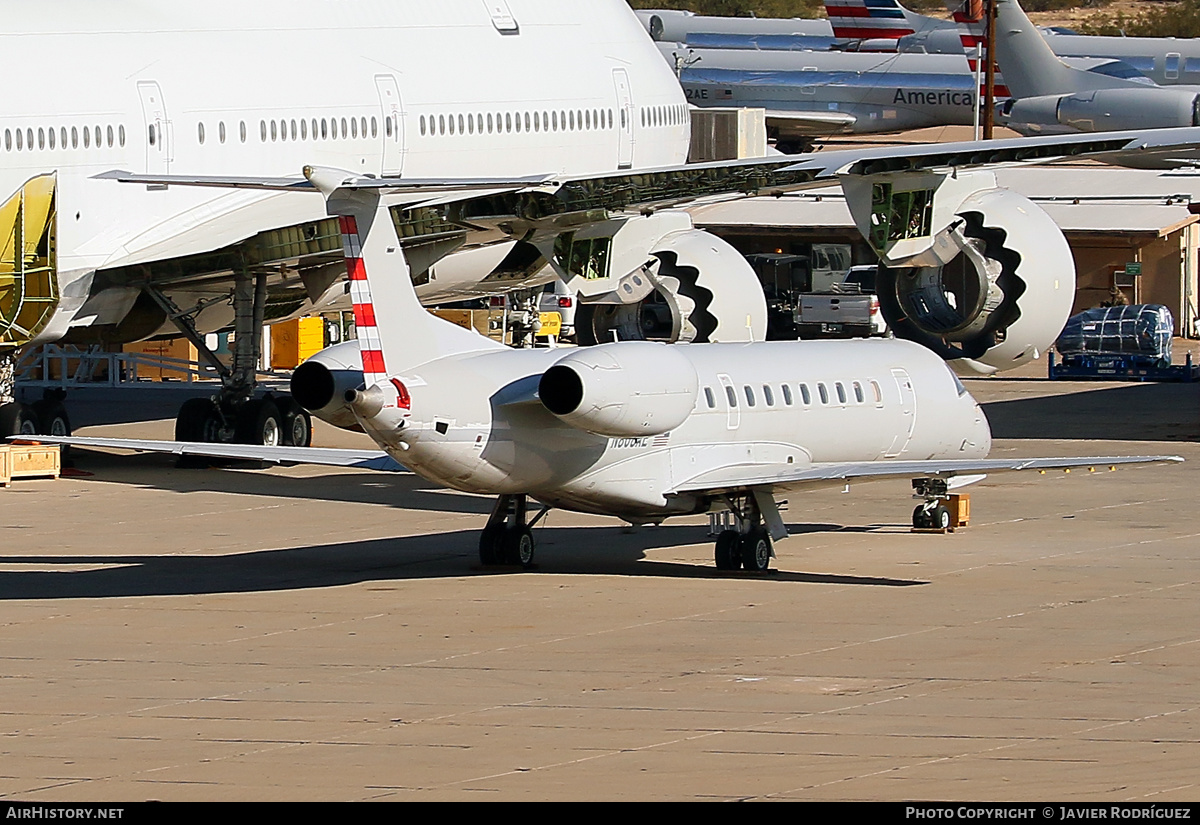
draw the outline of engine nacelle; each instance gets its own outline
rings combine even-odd
[[[700,382],[692,363],[676,347],[650,342],[636,342],[619,345],[601,345],[578,350],[558,361],[543,374],[539,384],[539,396],[546,409],[571,426],[600,435],[612,437],[634,437],[658,435],[678,427],[689,417],[695,406]]]
[[[713,234],[693,228],[687,213],[664,211],[654,215],[628,219],[612,237],[609,267],[614,274],[604,278],[571,278],[567,284],[581,296],[574,321],[579,344],[588,345],[633,340],[700,343],[760,341],[765,339],[767,320],[766,300],[754,269],[737,250]]]
[[[1029,199],[1006,189],[985,189],[967,197],[955,211],[956,219],[936,235],[933,248],[917,266],[880,267],[877,286],[882,311],[895,335],[924,345],[950,361],[958,362],[977,372],[988,374],[1015,367],[1038,357],[1050,347],[1062,329],[1073,305],[1075,286],[1075,263],[1063,234],[1046,213]]]
[[[1064,95],[1051,95],[1008,101],[1002,110],[1002,121],[1025,134],[1053,134],[1071,130],[1089,132],[1158,128],[1186,127],[1200,125],[1200,95],[1183,89],[1148,87],[1103,89]]]
[[[359,429],[358,420],[345,398],[346,391],[362,388],[364,381],[358,340],[351,340],[328,348],[313,356],[297,367],[293,374],[290,388],[292,396],[297,403],[312,414],[332,425],[345,429]]]

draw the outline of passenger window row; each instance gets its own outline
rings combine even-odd
[[[686,104],[641,107],[641,124],[643,128],[651,127],[674,126],[684,125],[690,123],[690,118]]]
[[[773,408],[779,406],[790,407],[795,405],[796,397],[790,384],[779,385],[779,395],[771,384],[762,384],[761,395],[751,385],[743,385],[743,395],[746,406],[752,408],[759,406],[760,399],[764,407]],[[867,403],[868,395],[863,382],[855,380],[849,383],[849,390],[844,382],[834,382],[832,394],[826,382],[816,382],[816,394],[822,405],[829,405],[835,396],[839,405]],[[814,396],[807,383],[798,383],[800,405],[807,407],[813,405]],[[882,390],[878,382],[872,379],[869,383],[872,401],[877,407],[883,404]],[[739,404],[738,395],[732,385],[724,385],[726,400],[729,407],[736,408]],[[704,386],[705,403],[709,409],[716,409],[716,397],[711,387]]]
[[[420,135],[425,136],[492,134],[542,132],[609,130],[613,127],[613,110],[590,109],[586,110],[573,110],[471,113],[461,114],[421,115],[419,119]]]
[[[93,125],[78,126],[7,128],[4,131],[3,143],[5,151],[19,151],[54,150],[102,148],[124,147],[126,142],[126,133],[124,125],[110,126]]]

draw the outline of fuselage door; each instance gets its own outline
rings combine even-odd
[[[899,412],[903,417],[898,426],[895,438],[885,454],[885,458],[894,458],[900,455],[907,446],[913,434],[915,427],[916,405],[916,398],[911,379],[907,371],[900,369],[891,369],[899,394]]]
[[[634,146],[634,107],[629,77],[625,69],[614,69],[613,75],[618,106],[618,114],[617,131],[619,144],[618,151],[618,169],[628,169],[632,167]]]
[[[380,138],[382,142],[382,159],[381,174],[390,177],[399,177],[403,170],[405,151],[405,115],[396,78],[392,75],[375,75],[375,80],[380,101],[383,123]]]
[[[737,393],[730,377],[722,374],[717,376],[721,387],[722,396],[718,401],[727,407],[727,429],[736,430],[740,425],[740,409],[738,403]]]
[[[146,174],[167,174],[172,160],[172,125],[168,118],[166,106],[159,84],[154,81],[138,81],[137,87],[144,115],[146,147]]]

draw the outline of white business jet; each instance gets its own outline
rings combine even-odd
[[[920,345],[900,340],[679,344],[627,341],[573,350],[514,350],[430,315],[420,306],[386,198],[408,184],[309,167],[305,175],[339,221],[360,339],[361,370],[338,373],[313,360],[292,388],[299,401],[314,411],[347,413],[392,458],[431,482],[467,492],[494,495],[498,500],[479,541],[481,562],[531,565],[536,543],[531,529],[550,507],[614,516],[635,524],[656,523],[672,516],[729,510],[736,525],[716,538],[717,568],[767,570],[775,543],[788,535],[776,499],[781,493],[860,479],[907,477],[924,501],[913,513],[915,526],[947,527],[951,516],[943,504],[950,490],[998,471],[1181,460],[1170,456],[1027,459],[988,459],[991,435],[983,411],[943,361]],[[299,451],[110,439],[70,438],[62,443],[295,461]],[[317,463],[360,465],[385,458],[383,454],[327,452],[302,458]],[[530,519],[530,498],[544,508]]]

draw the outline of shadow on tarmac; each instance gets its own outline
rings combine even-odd
[[[535,569],[526,571],[513,567],[479,568],[475,551],[479,533],[471,531],[258,551],[221,556],[123,555],[53,557],[39,556],[0,556],[0,560],[9,570],[0,573],[0,601],[155,596],[186,596],[316,589],[366,583],[380,583],[482,575],[532,575],[545,574],[633,576],[703,579],[746,579],[772,583],[828,584],[904,587],[926,584],[923,580],[772,571],[763,575],[717,571],[713,566],[654,561],[646,556],[649,550],[698,542],[708,543],[703,525],[649,528],[625,535],[616,527],[537,529],[538,553]],[[56,567],[104,566],[100,569],[53,571]],[[818,532],[822,526],[807,525],[795,532]],[[24,563],[38,569],[11,571]]]
[[[1200,384],[1135,383],[1119,386],[1094,387],[1082,382],[1053,382],[1057,393],[1070,386],[1079,387],[1077,391],[1049,396],[985,402],[982,406],[989,420],[994,437],[1000,439],[1090,439],[1120,441],[1200,441]],[[978,386],[981,395],[992,390],[971,382],[969,386],[973,393]],[[1036,379],[1001,379],[1023,384]]]

